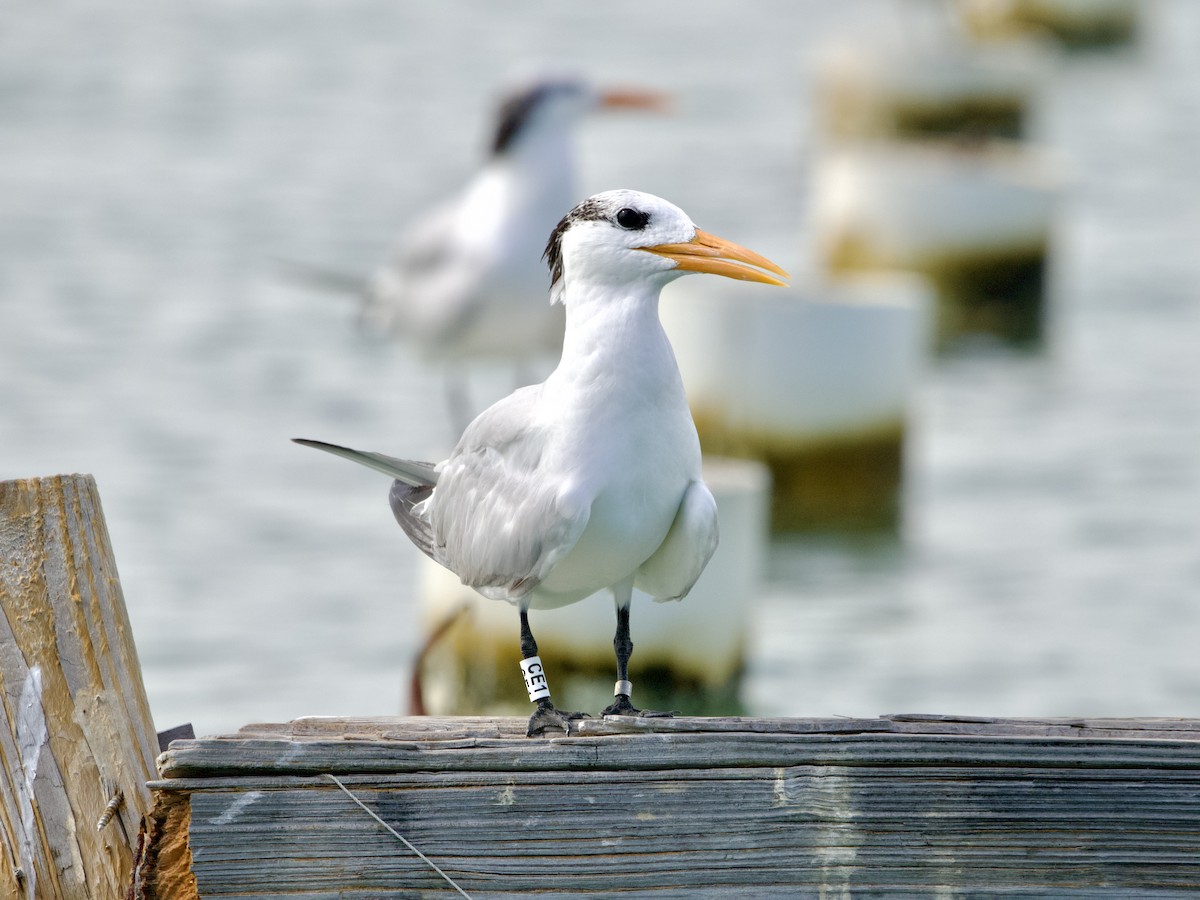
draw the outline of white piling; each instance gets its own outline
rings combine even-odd
[[[945,343],[965,334],[985,333],[1016,342],[1035,342],[1042,337],[1045,273],[1062,181],[1062,165],[1048,150],[995,140],[966,150],[928,144],[858,144],[842,146],[825,152],[815,166],[812,215],[819,257],[831,272],[899,270],[921,273],[936,283],[939,299],[937,329],[939,341]]]
[[[831,283],[817,282],[787,291],[765,292],[735,281],[699,280],[674,284],[661,298],[661,316],[672,341],[705,451],[767,462],[773,476],[772,523],[776,529],[893,525],[898,515],[904,429],[911,397],[928,353],[932,292],[927,282],[916,276],[882,275]]]
[[[1052,59],[1041,43],[1029,40],[975,46],[941,36],[930,41],[844,41],[828,47],[820,56],[814,81],[819,135],[833,139],[891,139],[940,137],[974,139],[993,137],[1015,139],[1028,138],[1037,96]]]
[[[1125,46],[1136,40],[1139,24],[1141,0],[956,0],[956,6],[962,22],[971,36],[982,41],[1001,41],[1026,35],[1052,36],[1068,48],[1075,49]]]

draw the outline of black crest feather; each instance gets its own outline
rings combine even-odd
[[[578,205],[563,217],[551,233],[542,258],[547,262],[550,271],[552,288],[563,278],[563,268],[561,244],[563,236],[570,227],[577,222],[589,220],[600,220],[608,218],[610,211],[607,205],[593,198],[589,198]]]
[[[496,128],[491,149],[492,155],[500,155],[506,151],[533,111],[544,98],[550,89],[547,85],[516,93],[504,99],[499,109]]]
[[[512,93],[503,100],[499,108],[491,149],[492,155],[500,155],[506,152],[534,115],[539,107],[558,96],[583,93],[584,89],[583,83],[565,78],[560,80],[548,80]]]

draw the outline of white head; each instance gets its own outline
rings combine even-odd
[[[551,302],[563,302],[566,282],[580,280],[619,285],[641,280],[659,288],[687,272],[707,272],[737,279],[780,285],[786,284],[761,269],[787,277],[786,272],[760,255],[698,229],[682,209],[655,195],[629,190],[616,190],[597,194],[580,203],[562,219],[551,235],[544,256],[551,270]]]

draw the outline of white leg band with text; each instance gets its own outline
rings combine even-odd
[[[550,691],[540,657],[535,656],[523,659],[520,664],[530,701],[533,702],[550,696]]]

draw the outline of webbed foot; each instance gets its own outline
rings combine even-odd
[[[568,736],[571,732],[570,723],[575,720],[588,717],[587,713],[560,711],[547,699],[538,701],[538,707],[530,718],[527,729],[527,737],[540,736],[545,734],[547,728],[560,729]]]
[[[632,705],[630,696],[626,694],[617,694],[615,701],[601,712],[602,716],[618,715],[627,716],[658,717],[668,718],[673,717],[673,713],[667,712],[644,710],[639,710]]]

